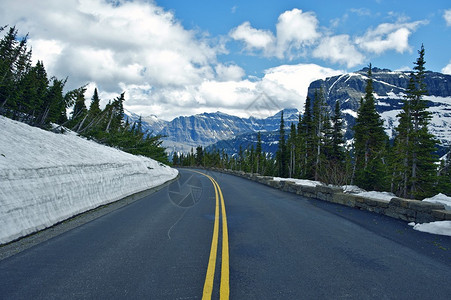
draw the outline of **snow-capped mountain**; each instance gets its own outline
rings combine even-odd
[[[163,146],[167,147],[170,154],[174,151],[187,153],[193,148],[199,146],[207,146],[222,140],[227,140],[244,133],[254,133],[258,131],[275,131],[279,129],[280,123],[281,112],[267,118],[259,119],[253,117],[247,118],[242,118],[230,115],[220,112],[214,113],[204,113],[191,116],[181,116],[176,118],[169,122],[160,120],[155,117],[152,118],[142,117],[142,121],[143,129],[153,133],[162,135]],[[299,117],[299,113],[297,109],[284,109],[284,118],[287,129],[292,122],[297,124]],[[130,112],[126,111],[126,116],[131,121],[137,121],[139,116]],[[149,118],[152,122],[148,122]]]
[[[280,112],[267,118],[259,119],[254,117],[244,118],[218,112],[214,113],[206,113],[190,116],[180,116],[169,122],[161,120],[154,116],[142,118],[144,130],[163,136],[163,146],[167,147],[168,154],[174,151],[186,153],[198,146],[206,146],[213,145],[217,148],[224,148],[228,154],[236,153],[240,143],[244,144],[243,149],[256,141],[256,132],[277,132],[280,125]],[[308,94],[310,98],[314,99],[314,91],[322,87],[327,102],[332,110],[336,101],[339,101],[346,126],[346,138],[351,139],[353,135],[352,127],[355,123],[355,119],[361,98],[364,96],[367,77],[367,67],[357,72],[344,74],[312,82],[309,87]],[[398,123],[397,115],[402,108],[404,95],[409,79],[409,72],[401,72],[384,69],[373,68],[373,84],[375,96],[377,100],[377,109],[383,118],[387,134],[393,138],[394,129]],[[451,144],[451,76],[434,72],[427,72],[425,80],[428,90],[428,96],[423,97],[429,102],[429,109],[432,113],[430,128],[431,132],[441,141],[440,155],[444,155]],[[297,124],[300,112],[296,109],[284,109],[284,115],[285,125],[288,130],[291,123]],[[275,149],[278,138],[273,134],[266,135],[262,134],[263,147],[270,152]],[[126,112],[131,121],[138,120],[139,116],[132,113]],[[224,143],[218,142],[226,140],[230,140]]]
[[[322,88],[325,94],[326,100],[330,107],[334,107],[336,101],[339,101],[343,115],[347,125],[346,138],[352,138],[352,127],[355,123],[355,119],[359,105],[360,99],[364,96],[368,69],[365,68],[354,73],[350,73],[315,81],[310,84],[308,94],[311,99],[314,99],[315,90]],[[398,120],[397,115],[402,108],[405,91],[409,81],[409,72],[392,71],[387,69],[383,69],[373,68],[373,85],[375,96],[377,100],[377,109],[383,119],[387,134],[393,138],[394,129],[398,124]],[[444,74],[433,72],[426,72],[425,82],[428,90],[428,95],[423,98],[429,102],[429,109],[432,113],[432,118],[430,124],[430,130],[441,142],[443,147],[448,147],[451,143],[451,75]]]
[[[159,119],[158,117],[154,115],[149,115],[151,116],[143,116],[141,117],[143,130],[148,132],[149,133],[153,134],[157,134],[170,122],[163,120]],[[130,123],[138,121],[140,116],[130,111],[125,109],[125,114],[124,119],[128,119]]]

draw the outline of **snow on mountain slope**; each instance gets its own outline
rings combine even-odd
[[[181,116],[176,118],[169,122],[163,121],[153,117],[142,117],[142,124],[143,128],[157,134],[162,135],[163,146],[167,148],[167,151],[171,157],[173,152],[189,153],[192,148],[211,145],[219,141],[233,138],[240,134],[247,133],[254,133],[260,131],[277,131],[280,126],[281,110],[274,115],[261,119],[253,117],[245,118],[234,116],[219,112],[211,113],[204,113],[191,116]],[[299,117],[299,113],[297,109],[284,109],[284,118],[287,130],[292,122],[297,124]],[[126,110],[125,118],[132,122],[136,122],[140,117]]]
[[[57,134],[26,125],[0,116],[0,244],[6,243],[20,237],[45,228],[80,213],[120,199],[124,197],[162,184],[176,177],[178,171],[148,158],[136,156],[80,138],[73,133],[65,134]]]
[[[346,130],[345,139],[350,140],[353,136],[353,128],[359,106],[360,100],[365,94],[366,80],[368,79],[367,72],[367,67],[357,72],[330,77],[312,82],[309,87],[308,94],[311,99],[314,99],[315,92],[321,88],[325,91],[326,101],[333,110],[336,101],[338,101],[342,110]],[[451,144],[451,75],[443,74],[430,71],[426,72],[424,81],[427,87],[427,96],[424,96],[424,100],[427,100],[432,119],[429,125],[430,132],[436,136],[440,142],[439,153],[441,156]],[[393,138],[393,134],[396,127],[399,123],[397,116],[403,107],[403,102],[406,90],[409,80],[409,72],[392,71],[385,69],[373,68],[373,83],[374,95],[377,100],[376,108],[384,121],[384,126],[386,131],[390,138]]]

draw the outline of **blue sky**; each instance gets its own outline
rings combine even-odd
[[[388,50],[381,54],[368,53],[362,64],[349,67],[345,64],[335,63],[308,55],[291,60],[262,57],[256,53],[250,54],[242,51],[242,44],[238,41],[229,41],[227,45],[229,53],[219,57],[225,61],[230,60],[236,62],[246,70],[248,74],[259,73],[268,68],[284,63],[316,63],[324,66],[338,68],[344,68],[350,71],[359,69],[371,62],[375,66],[393,69],[392,70],[410,68],[418,50],[423,42],[428,55],[428,69],[439,72],[451,62],[451,26],[447,25],[444,15],[445,11],[451,9],[451,3],[445,0],[437,1],[397,1],[381,0],[359,1],[323,1],[319,0],[307,1],[284,0],[280,1],[211,1],[156,0],[157,4],[169,10],[173,10],[176,16],[187,29],[199,30],[209,33],[212,37],[227,36],[231,30],[245,22],[249,22],[254,28],[262,30],[269,30],[275,34],[278,17],[284,12],[297,8],[305,12],[313,12],[317,19],[320,31],[335,35],[347,34],[352,37],[364,35],[369,29],[374,29],[379,25],[385,23],[401,23],[424,22],[409,34],[409,48],[400,52],[393,50]]]
[[[417,56],[417,51],[423,42],[426,50],[426,67],[430,70],[451,74],[451,1],[394,1],[380,0],[358,1],[306,1],[282,0],[278,1],[182,0],[40,0],[1,0],[0,5],[0,19],[6,24],[17,27],[21,34],[29,33],[29,44],[33,49],[33,61],[42,60],[50,76],[69,77],[66,88],[71,89],[87,84],[86,96],[88,105],[94,89],[98,88],[103,105],[125,91],[127,109],[142,115],[153,115],[169,120],[179,115],[219,111],[244,117],[255,116],[267,117],[253,105],[263,94],[277,104],[265,114],[274,113],[277,109],[292,107],[302,110],[309,85],[313,80],[358,70],[368,65],[395,70],[410,70]]]

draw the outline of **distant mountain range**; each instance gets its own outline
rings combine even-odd
[[[216,113],[206,113],[190,116],[180,116],[169,122],[161,120],[154,116],[143,117],[143,128],[154,134],[163,134],[163,146],[167,147],[168,153],[175,151],[185,153],[198,146],[208,146],[223,149],[230,154],[237,153],[240,143],[244,149],[248,146],[256,143],[257,138],[256,132],[262,132],[263,151],[273,152],[277,149],[278,131],[280,124],[280,112],[270,117],[263,119],[253,118],[242,118],[222,113],[217,111]],[[346,126],[346,139],[352,139],[352,127],[355,123],[360,100],[364,96],[367,77],[367,69],[315,81],[310,84],[307,95],[313,100],[315,91],[322,87],[325,94],[326,101],[332,109],[337,101],[339,101]],[[378,101],[377,109],[383,118],[387,134],[392,138],[394,130],[398,123],[397,116],[403,106],[402,102],[409,78],[409,73],[373,68],[373,84],[375,96]],[[442,143],[441,152],[451,145],[451,76],[434,72],[427,72],[425,80],[428,88],[428,94],[425,98],[429,103],[432,114],[430,129]],[[296,109],[284,109],[284,118],[287,129],[293,123],[297,124],[300,112]],[[139,117],[130,112],[126,112],[128,118],[135,122]]]
[[[163,136],[163,146],[167,147],[169,154],[175,151],[186,153],[198,146],[206,147],[219,141],[231,139],[241,134],[248,133],[278,131],[280,124],[281,112],[267,118],[261,119],[252,117],[248,118],[242,118],[219,112],[214,113],[206,113],[190,116],[181,116],[176,118],[169,122],[161,120],[154,116],[146,117],[142,118],[143,129],[153,134],[159,134]],[[287,129],[292,122],[297,124],[299,117],[299,111],[296,109],[284,109],[284,118]],[[131,122],[139,120],[139,116],[126,110],[126,116]]]

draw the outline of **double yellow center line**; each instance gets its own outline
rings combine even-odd
[[[215,210],[215,218],[212,241],[208,265],[203,291],[203,295],[202,299],[211,299],[213,288],[214,277],[217,257],[217,253],[219,237],[219,206],[221,206],[222,224],[222,252],[221,268],[220,291],[220,299],[229,299],[229,257],[228,234],[227,220],[224,200],[222,192],[218,184],[215,179],[208,175],[200,172],[194,171],[208,177],[213,184],[215,191],[215,197],[216,201]]]

